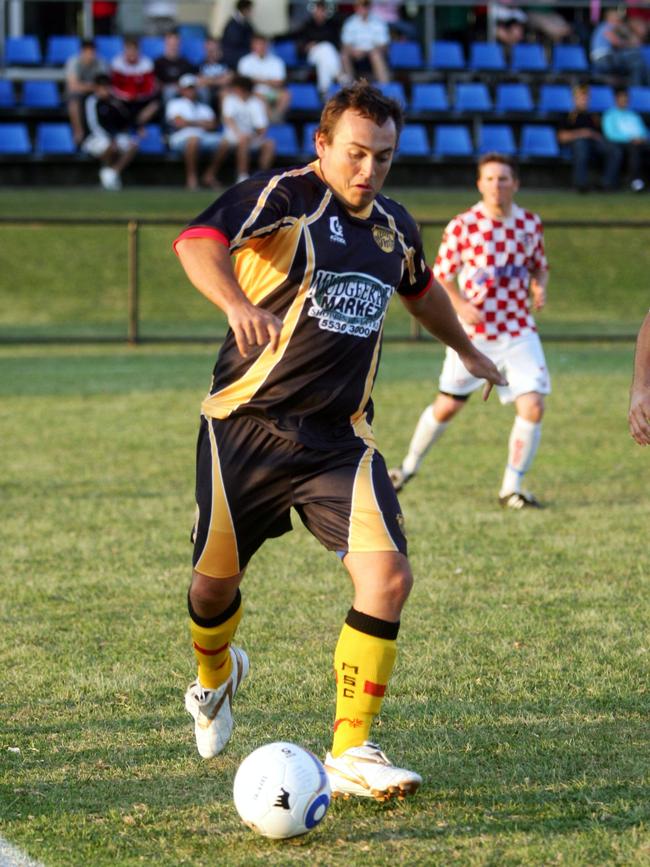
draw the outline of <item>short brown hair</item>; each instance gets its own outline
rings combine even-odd
[[[318,132],[324,135],[327,141],[331,142],[335,127],[342,114],[349,109],[373,121],[376,125],[381,126],[392,118],[396,128],[396,136],[398,140],[404,121],[402,108],[397,101],[384,95],[381,91],[364,80],[360,80],[347,87],[342,88],[329,99],[325,105],[321,114]]]
[[[477,166],[477,179],[480,179],[482,167],[487,163],[494,162],[509,166],[512,172],[513,178],[518,179],[519,175],[518,166],[516,159],[510,155],[494,151],[483,154],[478,161]]]

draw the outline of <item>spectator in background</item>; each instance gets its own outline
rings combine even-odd
[[[299,55],[306,60],[308,64],[315,67],[317,80],[317,88],[323,99],[334,82],[341,79],[342,67],[339,51],[340,39],[340,23],[336,14],[330,15],[328,4],[323,0],[317,0],[312,6],[309,18],[292,35],[296,42]]]
[[[368,63],[376,82],[385,83],[391,80],[386,60],[386,52],[389,41],[389,33],[388,28],[384,21],[371,14],[370,7],[370,0],[359,0],[355,5],[355,13],[346,19],[343,25],[341,36],[342,47],[341,54],[343,69],[346,75],[351,79],[356,77],[358,63]]]
[[[253,27],[250,20],[253,8],[253,0],[237,0],[235,11],[226,24],[222,36],[222,49],[224,62],[232,71],[237,70],[238,64],[242,57],[250,52],[253,33]]]
[[[118,8],[118,3],[107,0],[96,0],[92,4],[93,26],[93,33],[96,35],[112,35],[115,31],[115,24]]]
[[[415,25],[402,17],[403,4],[394,0],[373,0],[371,7],[371,14],[383,21],[389,29],[389,33],[392,38],[399,39],[413,40],[417,39],[417,29]]]
[[[528,18],[525,12],[521,9],[507,5],[495,4],[492,8],[492,13],[494,17],[496,39],[500,43],[508,50],[514,45],[521,43],[525,37],[525,26]]]
[[[101,185],[105,190],[116,191],[122,188],[121,174],[137,153],[140,140],[130,132],[131,116],[125,105],[114,97],[111,91],[109,75],[102,73],[96,76],[93,87],[93,93],[86,99],[85,112],[89,134],[82,144],[83,151],[99,159],[103,164],[99,174]]]
[[[268,120],[266,105],[253,91],[253,82],[245,76],[236,75],[226,90],[222,104],[222,120],[224,128],[223,137],[213,165],[216,181],[216,173],[229,152],[235,150],[237,182],[244,180],[249,176],[251,154],[257,153],[260,170],[264,171],[271,167],[275,154],[275,142],[266,135]]]
[[[650,3],[646,0],[627,0],[626,7],[628,24],[630,28],[637,37],[641,44],[647,41],[650,25]]]
[[[214,187],[216,159],[222,134],[216,132],[217,126],[217,118],[213,108],[199,100],[197,89],[198,80],[195,75],[187,73],[180,78],[179,85],[180,95],[170,100],[167,104],[165,114],[167,123],[170,129],[169,144],[171,149],[184,155],[186,187],[191,190],[199,189],[198,171],[200,154],[206,151],[212,153],[212,159],[203,176],[203,184]]]
[[[641,48],[641,41],[626,22],[625,13],[615,8],[605,9],[604,20],[594,30],[591,40],[590,51],[590,58],[594,71],[601,74],[624,77],[628,85],[644,85],[649,83],[648,69]]]
[[[270,121],[275,124],[282,121],[290,104],[291,94],[285,85],[286,81],[286,66],[283,60],[269,50],[269,41],[264,35],[254,34],[251,41],[251,52],[240,59],[237,68],[238,75],[252,79],[254,86],[254,92],[266,102]]]
[[[196,69],[181,53],[181,42],[178,31],[174,29],[167,32],[164,37],[163,53],[154,62],[154,74],[160,86],[164,102],[178,95],[178,82],[183,75],[196,73]]]
[[[573,89],[574,101],[574,110],[570,112],[560,125],[557,134],[559,143],[570,147],[572,153],[573,171],[573,185],[579,192],[586,193],[589,189],[589,171],[591,166],[597,165],[602,169],[603,187],[607,190],[614,190],[618,185],[622,154],[616,146],[606,141],[602,134],[600,119],[598,115],[588,110],[589,90],[588,85],[578,85]]]
[[[645,166],[650,148],[648,131],[640,114],[629,108],[629,99],[627,90],[623,88],[618,88],[615,94],[616,104],[605,112],[602,119],[602,127],[605,139],[620,149],[625,158],[631,189],[635,192],[641,192],[645,187]]]
[[[124,51],[113,59],[111,66],[111,80],[114,94],[128,109],[132,124],[142,127],[154,119],[160,108],[160,103],[158,87],[154,72],[154,65],[150,58],[141,55],[138,37],[126,36],[124,42]]]
[[[84,102],[88,96],[94,92],[96,75],[106,72],[106,66],[103,60],[97,56],[94,40],[84,39],[81,44],[81,49],[79,54],[68,59],[65,66],[66,96],[68,113],[75,143],[79,145],[84,138],[86,132],[83,119],[84,111]]]
[[[222,91],[231,81],[234,73],[222,60],[222,49],[220,41],[212,37],[208,37],[205,41],[205,58],[199,69],[198,79],[199,93],[201,99],[213,107],[215,111],[220,110]]]
[[[144,0],[145,31],[149,35],[163,35],[172,29],[177,25],[178,11],[178,4],[173,0]]]

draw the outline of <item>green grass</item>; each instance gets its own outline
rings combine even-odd
[[[210,203],[211,194],[165,189],[128,189],[118,196],[97,190],[56,189],[46,190],[0,190],[0,215],[16,218],[76,216],[79,226],[0,225],[0,341],[53,338],[119,338],[127,335],[127,218],[141,218],[139,271],[141,332],[142,338],[220,338],[225,332],[225,319],[190,287],[171,249],[171,243],[185,223]],[[538,318],[543,336],[632,335],[647,309],[647,275],[650,270],[649,228],[557,228],[547,227],[547,245],[551,271],[548,308]],[[547,223],[558,220],[650,219],[650,198],[631,194],[577,196],[571,192],[522,190],[520,204],[538,211]],[[473,191],[387,189],[388,193],[409,207],[420,220],[436,220],[439,224],[423,231],[428,260],[433,261],[444,224],[455,212],[470,206],[478,196]],[[410,333],[410,323],[404,308],[393,304],[386,326],[387,336],[404,337]],[[123,226],[97,226],[89,222],[94,218],[122,219]],[[152,218],[173,220],[169,227],[146,224]]]
[[[292,739],[322,754],[328,746],[333,712],[332,652],[351,596],[343,569],[299,526],[291,536],[269,542],[253,561],[243,587],[245,612],[238,638],[251,654],[251,673],[236,701],[236,733],[225,755],[206,763],[197,756],[181,696],[194,671],[184,608],[190,558],[194,446],[199,401],[208,385],[214,347],[0,347],[0,433],[4,462],[0,493],[2,551],[0,741],[0,834],[52,867],[152,864],[231,865],[644,865],[650,862],[650,730],[648,726],[648,533],[647,456],[628,436],[625,421],[632,344],[547,345],[554,386],[531,486],[550,506],[540,513],[505,514],[495,505],[512,411],[472,400],[402,496],[417,584],[404,614],[397,668],[375,734],[387,752],[423,773],[424,785],[416,797],[402,804],[335,803],[321,826],[305,838],[278,844],[257,837],[239,823],[230,795],[238,762],[261,742]],[[400,458],[420,410],[434,390],[442,356],[439,346],[388,344],[375,394],[379,443],[390,464]]]

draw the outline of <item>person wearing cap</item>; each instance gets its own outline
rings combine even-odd
[[[186,187],[191,190],[199,189],[198,171],[200,154],[207,151],[213,153],[212,161],[204,174],[203,181],[207,186],[213,186],[214,178],[214,163],[221,136],[217,131],[217,119],[213,109],[199,100],[197,88],[198,80],[194,74],[186,73],[179,80],[180,95],[170,100],[167,104],[165,112],[166,121],[170,129],[169,144],[172,150],[184,155]]]

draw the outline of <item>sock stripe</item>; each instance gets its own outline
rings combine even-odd
[[[383,697],[385,694],[387,686],[385,684],[381,684],[366,680],[364,684],[364,693],[374,696],[379,697]]]
[[[200,653],[207,656],[215,656],[221,653],[228,648],[229,642],[216,649],[207,649],[201,646],[194,640],[193,645],[194,649]]]

